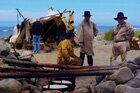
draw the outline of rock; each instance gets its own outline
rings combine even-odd
[[[13,54],[17,57],[21,55],[17,52],[13,52]]]
[[[0,55],[2,51],[6,51],[4,52],[9,53],[11,48],[10,45],[11,44],[9,44],[3,40],[1,38],[0,41]]]
[[[0,58],[0,65],[1,65],[5,64],[3,62],[3,58]]]
[[[35,92],[39,93],[38,92],[37,86],[34,85],[30,83],[30,80],[26,80],[28,79],[22,81],[23,83],[23,90],[28,90],[32,93],[37,93]]]
[[[21,93],[22,89],[22,84],[16,80],[14,79],[4,79],[0,81],[0,93]]]
[[[33,55],[33,52],[30,50],[23,50],[20,55],[21,56],[18,56],[19,59],[24,60],[30,60]]]
[[[35,63],[39,63],[38,62],[34,56],[32,56],[30,60],[31,60],[31,62]]]
[[[135,88],[140,88],[140,79],[136,78],[134,78],[130,80],[126,83],[125,84],[125,85]]]
[[[128,81],[134,77],[134,75],[131,70],[127,67],[123,67],[121,68],[113,73],[114,74],[110,75],[110,79],[115,81],[117,83],[124,83]]]
[[[98,85],[105,77],[105,75],[101,75],[103,76],[96,76],[96,81]]]
[[[135,75],[135,79],[136,78],[140,79],[140,70],[137,70]]]
[[[140,93],[140,88],[134,88],[124,85],[119,85],[115,88],[115,92],[113,93]]]
[[[133,59],[135,65],[140,65],[140,56],[135,58],[134,57],[134,61]]]
[[[95,93],[95,84],[91,84],[90,87],[91,92],[94,93]]]
[[[20,93],[30,93],[30,91],[28,90],[24,90]]]
[[[122,63],[116,60],[115,60],[111,62],[113,63],[109,65],[113,66],[117,66]]]
[[[17,59],[17,57],[12,53],[11,53],[5,58],[12,59]]]
[[[61,91],[55,90],[46,90],[48,91],[43,91],[43,93],[63,93]]]
[[[128,86],[124,85],[118,85],[117,87],[116,85],[115,92],[114,93],[132,93],[132,88]],[[128,92],[126,92],[126,91],[127,91]]]
[[[136,65],[131,63],[131,61],[126,62],[128,63],[124,63],[119,66],[122,67],[127,67],[135,74],[137,69]]]
[[[114,93],[114,92],[116,85],[114,81],[106,81],[102,83],[101,83],[96,86],[95,87],[95,93]]]
[[[134,62],[135,61],[127,61],[127,63],[130,63],[136,65]]]
[[[73,93],[90,93],[92,92],[88,89],[84,87],[80,87],[80,88],[74,91]]]
[[[96,85],[96,81],[94,76],[89,76],[87,77],[76,77],[76,85],[75,89],[79,89],[81,87],[85,87],[91,85],[89,84],[93,84]]]
[[[5,50],[1,51],[0,55],[5,56],[5,57],[9,55],[9,51]]]

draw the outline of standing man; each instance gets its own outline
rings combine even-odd
[[[93,40],[96,35],[97,35],[98,31],[97,26],[96,28],[95,22],[94,24],[91,20],[90,22],[90,18],[91,16],[90,11],[85,11],[84,14],[84,18],[78,27],[78,34],[77,32],[78,37],[78,41],[81,48],[80,53],[80,57],[82,61],[81,66],[83,65],[84,61],[85,54],[87,55],[88,63],[89,66],[92,66],[93,64],[93,60],[92,56],[94,55],[93,46]]]
[[[110,63],[112,66],[112,62],[117,59],[117,58],[120,54],[122,62],[126,62],[126,59],[127,51],[131,50],[130,49],[129,39],[130,41],[134,35],[134,30],[130,25],[125,22],[125,20],[128,18],[124,16],[123,12],[120,12],[118,13],[116,18],[114,18],[118,23],[115,30],[114,29],[113,35],[115,43],[113,44],[112,49],[112,54],[113,54],[110,58]]]
[[[32,28],[33,40],[33,49],[34,53],[40,53],[40,46],[41,36],[43,29],[42,23],[38,20],[32,24]]]

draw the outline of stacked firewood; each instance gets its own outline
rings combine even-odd
[[[27,87],[23,87],[26,89],[30,89],[30,91],[34,91],[33,93],[37,93],[35,91],[38,91],[38,93],[42,93],[43,89],[43,86],[47,84],[51,84],[49,82],[56,79],[56,78],[60,78],[65,77],[65,78],[83,76],[97,76],[96,81],[97,83],[91,87],[92,92],[87,92],[90,93],[119,93],[114,91],[118,91],[117,87],[118,88],[120,89],[120,84],[125,84],[123,83],[129,84],[127,85],[123,85],[123,87],[127,87],[129,85],[132,85],[131,80],[133,80],[133,78],[135,82],[136,72],[138,73],[138,72],[140,68],[139,64],[140,58],[133,60],[135,61],[130,61],[127,63],[123,64],[119,66],[76,66],[66,65],[48,64],[44,64],[34,63],[29,61],[17,60],[13,59],[3,58],[3,62],[9,65],[11,67],[0,67],[0,78],[15,78],[22,79],[22,84]],[[78,92],[79,89],[75,89],[76,93],[85,93],[83,92]],[[108,91],[106,92],[99,92],[102,87],[104,91]],[[42,82],[46,84],[41,84],[42,78],[45,80]],[[118,92],[121,93],[126,93],[124,92]],[[64,91],[69,91],[68,89]],[[47,90],[49,90],[48,87]],[[107,84],[108,86],[105,85]],[[138,92],[133,92],[136,93]]]
[[[133,37],[130,41],[130,47],[131,49],[135,49],[139,50],[140,48],[140,38],[138,37]]]
[[[110,66],[75,66],[67,65],[49,64],[44,64],[34,63],[30,61],[27,61],[8,58],[2,58],[2,62],[9,65],[6,67],[0,67],[0,78],[3,79],[7,79],[11,78],[18,79],[18,80],[21,84],[22,85],[24,90],[29,89],[31,92],[36,93],[36,92],[34,91],[38,91],[37,93],[42,93],[43,89],[44,89],[43,86],[50,84],[51,81],[53,80],[57,80],[57,79],[61,80],[61,78],[65,80],[65,79],[70,78],[74,78],[78,76],[88,76],[105,75],[109,75],[113,73],[114,71],[118,69],[118,67]],[[60,89],[61,93],[63,91],[69,91],[70,88],[65,89],[67,90],[62,90]],[[75,81],[70,83],[72,84],[70,85],[74,85]],[[47,90],[49,90],[48,87]],[[57,91],[57,88],[56,89]]]

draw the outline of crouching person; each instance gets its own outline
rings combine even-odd
[[[57,48],[58,49],[57,62],[58,64],[67,65],[80,65],[80,61],[81,63],[80,58],[81,57],[76,56],[74,53],[73,45],[74,39],[75,36],[73,32],[68,32],[66,36],[66,39],[62,40],[59,44]]]
[[[79,67],[81,63],[80,58],[81,57],[77,57],[74,53],[73,45],[74,39],[75,36],[73,32],[68,32],[66,35],[66,39],[65,39],[59,43],[58,48],[57,63],[63,65],[79,65]],[[70,89],[68,89],[69,93],[73,92],[75,88],[75,77],[71,76],[73,77],[67,77],[70,79],[68,79],[71,83],[72,81],[72,85],[68,88]]]

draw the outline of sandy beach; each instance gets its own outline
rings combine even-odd
[[[94,45],[93,49],[94,47],[95,56],[93,57],[94,61],[93,65],[95,66],[108,65],[110,64],[109,60],[110,62],[111,51],[112,45],[111,43],[105,44],[104,45],[103,41],[96,41],[95,40]],[[40,54],[34,54],[34,55],[36,59],[39,63],[44,63],[55,64],[57,63],[56,59],[57,61],[57,50],[55,50],[49,53],[46,53],[43,51],[42,50]],[[127,59],[128,60],[133,60],[134,58],[139,56],[140,54],[140,50],[131,50],[128,52]],[[74,51],[77,56],[79,56],[80,48],[74,48]],[[84,64],[86,67],[87,63],[87,59],[85,56]],[[121,61],[119,56],[117,60],[119,62]]]

